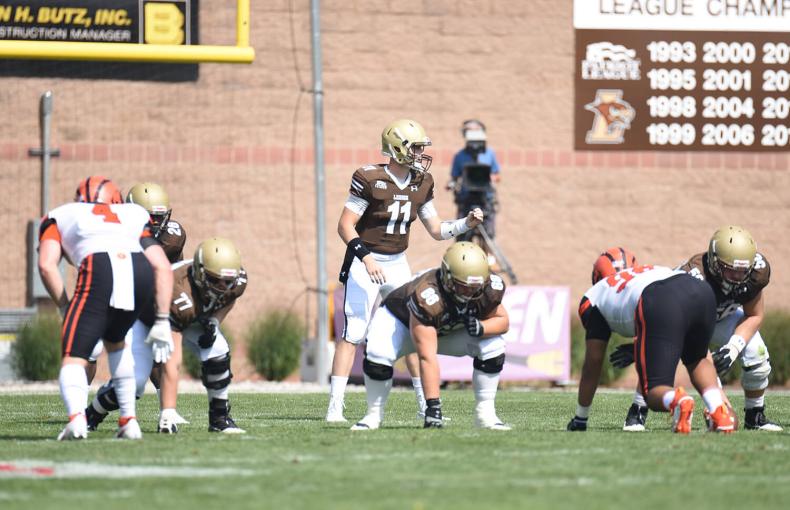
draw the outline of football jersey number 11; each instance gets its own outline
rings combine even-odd
[[[391,213],[390,219],[387,225],[386,232],[388,234],[394,234],[396,224],[400,225],[399,232],[401,234],[406,234],[406,225],[410,216],[411,210],[411,202],[409,201],[404,202],[394,201],[386,210]],[[399,216],[402,215],[403,219],[399,221]]]

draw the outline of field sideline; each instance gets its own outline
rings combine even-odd
[[[0,394],[0,507],[4,509],[93,508],[163,508],[167,510],[206,508],[382,508],[386,509],[577,508],[592,509],[725,508],[754,507],[762,509],[786,508],[790,497],[790,435],[741,431],[731,436],[702,433],[701,403],[698,398],[693,433],[688,438],[671,435],[666,415],[650,414],[647,433],[630,434],[619,431],[631,396],[627,393],[603,393],[596,398],[588,433],[567,433],[563,430],[575,407],[575,392],[501,391],[498,400],[501,418],[515,427],[511,432],[482,431],[472,428],[472,391],[450,390],[443,392],[444,410],[453,419],[444,430],[423,431],[414,417],[413,393],[399,390],[392,395],[384,430],[351,433],[346,426],[326,425],[322,420],[327,397],[322,393],[240,393],[232,396],[234,418],[249,434],[242,436],[220,436],[206,432],[206,396],[192,393],[180,397],[179,410],[191,422],[175,437],[155,435],[156,400],[148,395],[139,403],[138,413],[146,436],[140,443],[112,440],[113,423],[108,423],[83,443],[60,443],[54,440],[64,421],[62,402],[56,394]],[[790,429],[790,394],[768,392],[770,417]],[[359,419],[364,411],[364,394],[348,394],[346,416]],[[742,395],[735,391],[729,395],[738,410],[742,405]]]

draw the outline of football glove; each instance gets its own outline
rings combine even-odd
[[[484,333],[484,329],[481,321],[477,318],[470,315],[466,315],[464,319],[466,329],[469,335],[473,337],[481,337]]]
[[[732,335],[728,343],[722,346],[716,351],[712,355],[715,367],[719,376],[723,376],[731,369],[733,364],[738,358],[745,347],[746,343],[744,339],[739,335]]]
[[[581,418],[575,415],[566,426],[567,431],[587,431],[587,424],[588,418]]]
[[[216,339],[219,326],[219,320],[215,317],[205,317],[198,319],[205,332],[198,337],[198,345],[203,349],[208,349],[212,347]]]
[[[154,362],[159,363],[165,363],[169,358],[174,350],[174,346],[170,326],[168,314],[157,314],[156,319],[148,334],[144,342],[151,346]]]
[[[443,420],[441,408],[441,403],[439,399],[427,399],[427,406],[425,411],[424,428],[443,428]]]
[[[618,345],[610,355],[609,360],[612,365],[617,368],[624,368],[635,362],[634,361],[634,342]]]

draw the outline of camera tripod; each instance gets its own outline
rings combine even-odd
[[[517,278],[510,263],[498,245],[489,235],[481,223],[471,233],[470,241],[476,243],[488,253],[492,254],[495,258],[501,270],[505,272],[510,280],[511,284],[515,285],[518,283]]]

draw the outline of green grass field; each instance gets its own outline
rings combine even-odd
[[[392,394],[384,429],[352,433],[344,426],[323,423],[326,399],[324,394],[233,394],[233,416],[249,433],[243,436],[223,436],[207,433],[205,396],[196,394],[180,396],[179,410],[190,421],[177,436],[155,435],[155,399],[146,395],[137,411],[146,434],[142,442],[112,440],[113,424],[109,422],[83,442],[61,443],[53,440],[64,424],[64,410],[57,395],[0,395],[0,509],[127,508],[141,509],[336,508],[434,509],[567,508],[598,509],[744,508],[775,509],[790,507],[790,435],[741,431],[729,436],[702,433],[702,415],[695,413],[693,434],[683,437],[670,434],[667,416],[654,413],[648,418],[649,433],[632,434],[619,431],[631,396],[620,392],[597,396],[587,433],[566,433],[564,427],[576,406],[574,392],[543,392],[501,391],[498,399],[499,415],[515,428],[510,432],[482,431],[472,428],[472,390],[444,391],[444,410],[453,419],[444,430],[423,430],[414,418],[413,393],[401,391]],[[769,395],[770,416],[790,429],[790,395]],[[364,413],[364,394],[348,394],[346,416],[357,419]],[[742,397],[731,394],[735,408],[742,407]],[[40,475],[27,474],[36,466],[45,468]]]

